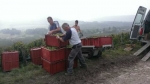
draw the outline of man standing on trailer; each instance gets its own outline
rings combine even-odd
[[[75,23],[76,24],[72,27],[76,29],[80,38],[84,35],[82,33],[79,26],[78,25],[78,20],[76,20]]]
[[[50,35],[58,33],[62,33],[60,26],[59,28],[59,23],[57,21],[57,24],[54,22],[52,17],[48,17],[47,20],[48,21],[50,25],[48,34]]]
[[[82,46],[81,41],[75,28],[70,28],[68,24],[69,23],[64,23],[62,26],[62,27],[66,33],[64,37],[62,38],[61,39],[58,35],[57,37],[59,40],[63,42],[69,40],[70,45],[72,45],[72,49],[70,53],[68,58],[69,66],[67,70],[67,74],[66,72],[65,75],[73,75],[73,68],[74,60],[76,57],[77,56],[80,62],[81,66],[79,67],[83,68],[87,68],[87,65],[86,65],[84,57],[82,55],[82,49],[81,51]]]

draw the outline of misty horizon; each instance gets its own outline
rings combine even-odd
[[[150,7],[150,4],[149,6],[150,1],[146,0],[141,0],[143,1],[137,0],[112,0],[114,1],[106,0],[93,0],[95,1],[88,0],[68,0],[59,1],[61,0],[43,0],[45,1],[37,0],[2,0],[0,4],[0,11],[1,9],[0,18],[0,29],[9,28],[21,28],[30,26],[31,27],[35,25],[38,27],[45,27],[47,28],[49,24],[48,23],[46,19],[49,16],[53,17],[53,19],[59,21],[60,25],[63,22],[68,22],[72,24],[74,20],[78,20],[81,22],[91,22],[95,21],[99,22],[108,21],[115,21],[128,22],[132,22],[139,6],[143,6],[147,8],[149,11]]]
[[[36,28],[48,28],[49,24],[47,21],[47,17],[45,18],[34,20],[27,21],[17,22],[4,22],[1,24],[0,25],[0,29],[13,28],[20,29],[20,30],[24,29],[23,30],[27,29]],[[94,22],[102,23],[103,22],[112,22],[110,21],[117,22],[133,22],[135,15],[128,15],[126,16],[114,16],[99,18],[96,19],[91,21],[85,21],[79,20],[79,25],[82,24],[89,22],[91,23]],[[75,20],[69,20],[71,21],[67,20],[69,21],[65,20],[63,20],[53,17],[55,18],[53,18],[55,22],[55,20],[59,21],[60,25],[60,27],[62,23],[66,22],[70,24],[71,26],[73,25]]]

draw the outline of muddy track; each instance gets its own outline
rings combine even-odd
[[[46,73],[45,74],[41,76],[41,75],[34,78],[28,80],[21,84],[120,84],[118,83],[112,83],[109,81],[125,73],[129,70],[131,69],[132,71],[132,67],[136,66],[138,62],[139,64],[141,57],[142,56],[135,56],[131,55],[129,56],[121,56],[118,58],[108,60],[101,58],[97,59],[97,58],[90,59],[86,59],[86,63],[87,62],[89,67],[88,68],[87,70],[78,68],[74,69],[75,73],[73,76],[66,76],[65,77],[64,72],[53,75],[48,75],[50,74]]]
[[[95,61],[97,62],[93,62],[93,66],[91,66],[87,69],[89,70],[80,70],[76,71],[75,76],[65,77],[67,76],[62,76],[58,77],[58,81],[57,82],[53,82],[51,83],[58,84],[97,84],[104,83],[108,84],[105,81],[112,78],[116,77],[121,74],[120,73],[124,72],[124,71],[120,69],[124,68],[128,68],[134,66],[140,59],[140,57],[131,56],[127,56],[129,57],[120,58],[112,60],[102,60],[102,59],[98,61],[99,60],[93,60],[91,61]]]

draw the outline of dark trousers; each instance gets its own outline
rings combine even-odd
[[[81,65],[82,66],[86,66],[85,60],[83,56],[82,55],[82,49],[81,51],[82,46],[81,43],[73,46],[68,58],[69,66],[67,70],[68,73],[73,73],[73,70],[74,60],[76,57],[77,56]]]

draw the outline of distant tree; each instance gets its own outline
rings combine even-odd
[[[37,28],[35,29],[28,29],[24,32],[27,34],[32,35],[45,35],[46,34],[48,30],[44,28]]]
[[[21,33],[21,31],[14,28],[10,29],[4,29],[0,30],[1,33],[5,34],[16,35],[20,35]]]

